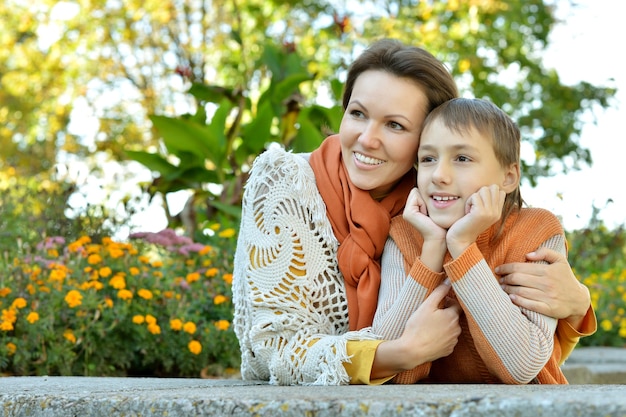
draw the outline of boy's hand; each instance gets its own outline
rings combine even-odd
[[[446,236],[446,230],[435,224],[429,216],[425,202],[420,193],[418,188],[413,188],[408,196],[403,215],[404,219],[406,220],[422,234],[424,241],[435,240],[443,241]]]
[[[458,257],[463,251],[473,243],[482,232],[486,230],[501,218],[503,205],[507,194],[498,186],[494,184],[482,187],[467,200],[465,210],[466,215],[453,224],[449,229],[446,237],[449,251],[454,258]]]

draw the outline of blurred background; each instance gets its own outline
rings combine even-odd
[[[589,287],[601,327],[596,335],[582,340],[581,345],[623,346],[626,335],[625,201],[617,173],[624,130],[617,127],[618,116],[624,113],[625,70],[618,49],[624,34],[617,0],[420,1],[416,0],[273,1],[185,0],[5,0],[0,6],[0,371],[6,374],[217,376],[237,374],[239,355],[232,328],[231,281],[242,191],[253,159],[269,146],[282,146],[300,153],[314,150],[329,132],[337,131],[342,114],[340,99],[347,66],[372,40],[386,36],[423,46],[448,65],[464,96],[488,98],[516,119],[523,132],[523,196],[530,205],[544,207],[561,216],[570,245],[569,259],[579,279]]]

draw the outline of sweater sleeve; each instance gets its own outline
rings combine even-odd
[[[479,354],[492,373],[505,383],[512,384],[528,383],[539,374],[553,354],[555,332],[557,324],[557,320],[514,305],[500,286],[494,274],[484,258],[477,245],[473,244],[461,256],[443,266],[452,282],[453,288],[467,317],[470,331]],[[560,252],[565,253],[566,249],[564,235],[557,235],[536,246],[556,246]]]
[[[409,318],[424,301],[437,285],[443,281],[444,274],[429,270],[418,257],[411,267],[408,277],[406,274],[404,258],[400,250],[393,239],[389,238],[386,243],[381,261],[381,272],[382,276],[377,308],[372,325],[372,331],[386,340],[398,339],[402,334]],[[428,376],[430,368],[430,363],[425,363],[411,370],[400,373],[393,378],[393,383],[414,383]]]
[[[309,384],[332,385],[348,384],[350,380],[343,363],[349,360],[346,345],[349,340],[372,340],[377,338],[367,329],[356,332],[348,332],[347,304],[342,277],[338,269],[336,254],[338,244],[326,216],[324,203],[316,188],[315,177],[306,159],[280,149],[270,149],[256,159],[244,192],[240,228],[235,256],[233,280],[234,330],[239,341],[242,358],[241,371],[244,380],[268,380],[271,384],[288,385]]]

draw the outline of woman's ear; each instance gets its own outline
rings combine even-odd
[[[520,172],[520,167],[519,163],[514,163],[509,166],[505,173],[504,182],[503,180],[502,188],[507,194],[515,190],[519,185],[521,173]]]

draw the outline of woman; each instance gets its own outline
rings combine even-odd
[[[401,213],[416,176],[413,167],[423,120],[438,105],[459,95],[454,81],[444,66],[428,52],[389,39],[373,43],[352,65],[347,77],[343,99],[344,114],[338,135],[329,136],[311,155],[298,155],[273,147],[258,157],[251,171],[244,195],[233,282],[234,325],[242,353],[242,378],[268,381],[280,385],[311,384],[383,383],[397,373],[394,363],[399,354],[407,353],[404,345],[397,340],[382,341],[370,328],[376,307],[380,279],[380,258],[388,235],[391,218]],[[431,361],[451,353],[456,341],[455,330],[458,325],[458,311],[455,307],[437,308],[446,294],[437,290],[411,318],[417,330],[411,337],[418,350],[409,352]],[[561,300],[577,283],[559,284],[560,293],[546,296],[535,282],[559,279],[568,263],[558,262],[553,267],[529,268],[515,264],[502,267],[513,274],[503,283],[509,286],[530,283],[528,290],[512,290],[521,302],[545,303],[566,317],[581,304],[590,305],[588,293],[564,305]],[[574,345],[578,329],[571,329]]]

